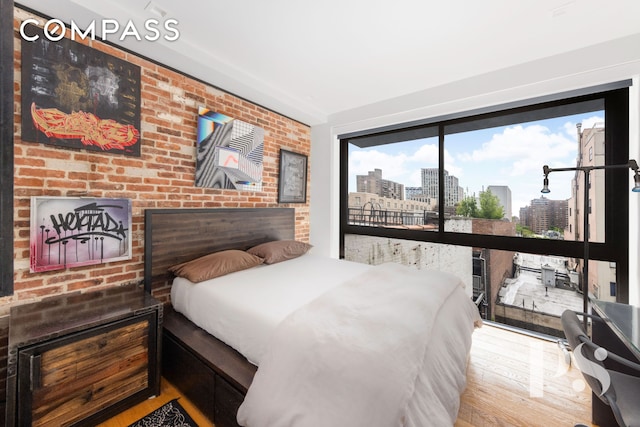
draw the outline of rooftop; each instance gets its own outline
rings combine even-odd
[[[576,291],[552,286],[545,286],[542,281],[541,272],[542,266],[553,269],[559,274],[568,274],[565,264],[565,257],[552,257],[518,253],[515,262],[519,268],[516,278],[506,280],[507,285],[499,291],[504,304],[519,306],[539,312],[560,316],[565,309],[569,309],[582,312],[583,302],[583,295]]]

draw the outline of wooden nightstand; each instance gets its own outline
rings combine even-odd
[[[39,302],[13,307],[11,311],[9,329],[9,355],[7,379],[7,426],[42,425],[94,425],[139,402],[160,392],[160,365],[162,305],[138,286],[131,285],[80,294],[71,294],[48,298]]]

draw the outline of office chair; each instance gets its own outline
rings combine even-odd
[[[575,312],[570,310],[565,310],[561,317],[563,329],[579,368],[594,394],[601,400],[610,407],[619,426],[624,427],[640,426],[640,378],[605,368],[603,360],[607,359],[615,361],[636,371],[640,374],[640,365],[639,365],[606,350],[591,341],[584,329],[582,323]]]

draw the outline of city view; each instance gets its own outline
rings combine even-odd
[[[603,111],[586,114],[562,117],[534,122],[446,135],[444,144],[445,216],[455,216],[457,207],[463,200],[472,198],[480,208],[480,194],[487,190],[500,199],[504,219],[534,228],[534,234],[540,235],[546,222],[537,224],[530,211],[540,211],[540,200],[548,200],[542,205],[552,205],[558,200],[561,206],[549,206],[549,210],[564,211],[564,203],[572,197],[572,180],[576,177],[574,172],[564,172],[553,175],[550,185],[551,193],[542,196],[543,166],[558,167],[577,166],[579,153],[578,134],[584,134],[585,144],[591,138],[604,137],[604,122]],[[376,194],[386,200],[361,197],[363,206],[368,200],[390,210],[418,210],[438,211],[438,137],[428,138],[362,148],[353,145],[349,146],[349,192]],[[599,147],[586,148],[584,163],[595,164],[604,161],[604,157],[602,140]],[[562,214],[551,214],[550,229],[564,229],[566,225]],[[422,202],[427,204],[412,209],[410,201]],[[525,217],[520,219],[521,209],[525,209]],[[532,237],[526,231],[524,237]]]
[[[544,164],[554,168],[604,164],[604,111],[594,111],[589,113],[449,134],[445,126],[443,184],[444,194],[441,199],[438,136],[364,147],[349,144],[349,172],[348,223],[358,225],[433,231],[439,230],[439,212],[443,211],[445,231],[529,238],[583,241],[585,234],[583,230],[583,172],[560,172],[549,177],[550,194],[542,194]],[[473,297],[485,318],[557,336],[563,336],[558,316],[567,308],[581,311],[583,298],[582,260],[481,248],[459,247],[363,236],[346,236],[345,258],[369,263],[400,262],[422,268],[448,269],[460,276],[473,290]],[[588,235],[591,242],[604,242],[604,171],[592,171],[588,199],[590,223]],[[589,261],[589,293],[591,297],[615,301],[616,279],[615,263]]]

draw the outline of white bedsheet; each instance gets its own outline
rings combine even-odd
[[[393,264],[385,264],[374,268],[338,287],[333,288],[289,316],[279,325],[274,334],[238,414],[238,423],[251,427],[341,427],[365,426],[372,427],[412,426],[420,427],[453,425],[457,416],[460,395],[466,384],[466,364],[474,326],[481,323],[477,309],[465,292],[460,279],[445,273],[420,271]]]
[[[176,278],[171,289],[171,299],[174,309],[182,314],[197,325],[243,354],[252,363],[258,366],[275,327],[290,313],[332,288],[373,267],[369,265],[307,254],[298,258],[271,265],[263,265],[195,284],[184,278]]]

